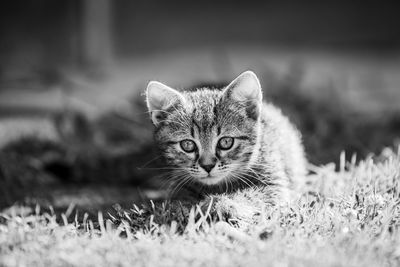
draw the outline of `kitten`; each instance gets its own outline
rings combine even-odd
[[[219,202],[220,207],[245,204],[253,207],[258,203],[267,203],[276,204],[288,201],[289,192],[306,174],[306,162],[300,134],[278,108],[262,101],[262,90],[257,76],[252,71],[245,71],[222,90],[203,88],[193,91],[179,92],[161,83],[153,81],[148,84],[146,92],[147,104],[155,129],[154,138],[166,162],[169,171],[167,179],[172,179],[172,188],[178,189],[186,185],[201,196],[214,196]]]

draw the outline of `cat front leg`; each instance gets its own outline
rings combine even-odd
[[[288,195],[289,195],[287,187],[280,184],[268,184],[270,185],[252,186],[240,189],[233,192],[206,195],[203,201],[199,202],[203,211],[209,209],[212,217],[216,217],[221,220],[228,221],[236,220],[242,222],[250,223],[253,222],[259,218],[261,211],[265,206],[284,206],[290,201]]]
[[[260,197],[260,195],[264,194],[265,189],[255,188],[245,188],[232,193],[227,193],[208,195],[199,203],[203,211],[209,210],[211,217],[218,218],[219,220],[230,221],[234,221],[250,223],[257,219],[260,214],[262,207],[268,203],[263,201],[264,197]]]

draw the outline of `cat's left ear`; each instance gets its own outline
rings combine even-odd
[[[260,83],[255,73],[251,71],[246,71],[241,74],[229,84],[226,88],[223,93],[223,98],[242,103],[245,105],[249,116],[255,119],[258,118],[260,111],[262,103],[262,91]]]

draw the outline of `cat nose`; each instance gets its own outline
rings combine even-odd
[[[214,163],[215,164],[200,165],[203,169],[209,173],[210,173],[213,168],[214,168],[216,164]]]
[[[215,166],[217,162],[217,159],[215,157],[205,156],[201,156],[199,160],[199,164],[203,169],[209,173],[211,172],[211,171]]]

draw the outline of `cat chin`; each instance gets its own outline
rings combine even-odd
[[[208,177],[198,178],[197,180],[198,182],[208,185],[216,185],[223,181],[226,178],[224,177],[213,176],[209,177],[207,176]]]

